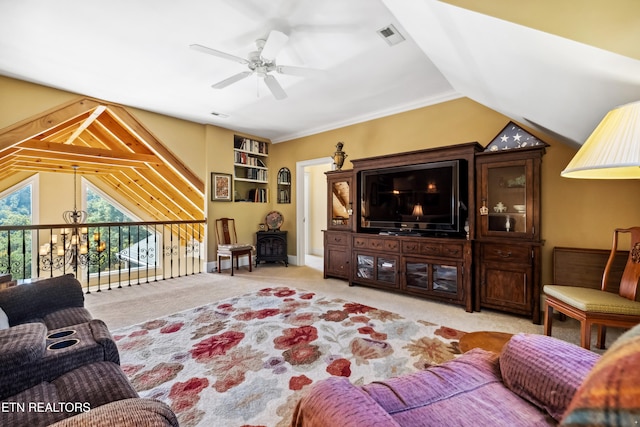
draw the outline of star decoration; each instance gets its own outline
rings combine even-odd
[[[525,131],[513,122],[509,122],[505,127],[491,142],[486,148],[485,151],[498,151],[530,147],[540,145],[546,145],[545,143],[529,133]]]

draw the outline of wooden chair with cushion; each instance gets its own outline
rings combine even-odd
[[[236,268],[240,267],[238,262],[239,256],[248,256],[249,266],[249,271],[252,272],[252,254],[254,250],[253,245],[241,243],[238,244],[234,218],[221,218],[216,220],[216,235],[218,244],[217,249],[217,269],[220,274],[221,270],[221,258],[229,258],[231,261],[231,276],[234,276],[234,258],[236,263]]]
[[[553,309],[572,318],[577,319],[581,324],[581,346],[590,350],[591,330],[592,325],[597,325],[597,348],[603,349],[605,345],[606,331],[606,326],[629,328],[640,323],[640,303],[636,299],[640,276],[640,226],[626,229],[615,229],[613,239],[612,250],[604,270],[601,289],[595,289],[572,286],[552,285],[544,286],[545,301],[544,306],[544,334],[550,336],[552,329]],[[611,270],[617,250],[619,233],[630,233],[630,250],[620,283],[618,294],[606,291],[611,287],[610,281]]]

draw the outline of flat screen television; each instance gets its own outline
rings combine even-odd
[[[468,196],[467,181],[467,160],[452,160],[362,171],[360,179],[359,231],[386,234],[406,234],[456,236],[465,236],[464,224],[467,219],[467,201]]]

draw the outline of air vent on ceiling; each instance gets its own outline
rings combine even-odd
[[[378,34],[391,46],[398,44],[405,40],[404,36],[397,30],[393,24],[391,24],[377,31]]]

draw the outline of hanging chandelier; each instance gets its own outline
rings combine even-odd
[[[86,221],[88,215],[86,211],[77,209],[77,171],[79,167],[73,164],[74,184],[73,194],[74,200],[74,206],[73,210],[64,211],[62,216],[65,222],[71,226],[60,229],[60,239],[52,230],[49,242],[42,245],[39,250],[40,260],[40,265],[43,270],[63,270],[67,267],[72,268],[75,272],[79,266],[84,267],[90,264],[89,249],[90,245],[87,226],[82,226]],[[93,232],[94,249],[98,257],[106,250],[106,243],[101,240],[100,231]]]
[[[87,212],[83,210],[77,210],[77,171],[79,167],[77,165],[73,165],[72,167],[74,171],[74,189],[73,193],[74,203],[74,207],[73,211],[63,211],[63,218],[66,223],[73,224],[85,223],[87,219]]]

